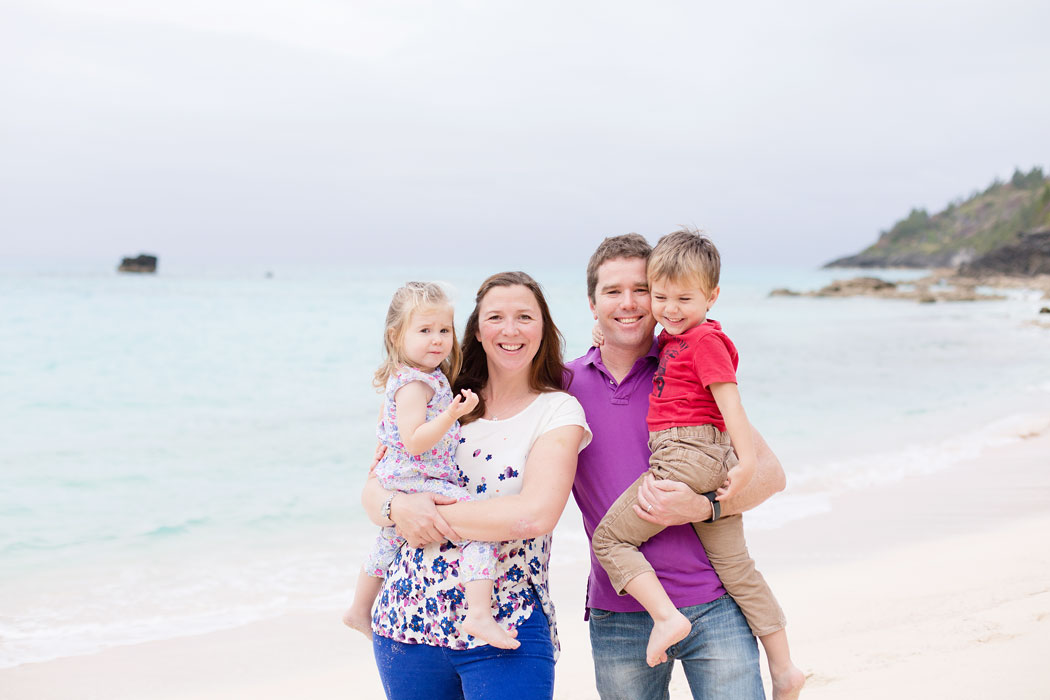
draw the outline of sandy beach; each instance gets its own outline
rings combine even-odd
[[[1050,674],[1044,658],[1050,647],[1050,553],[1044,539],[1050,528],[1050,429],[1050,424],[949,470],[894,484],[847,493],[835,499],[829,512],[749,535],[752,552],[788,612],[794,657],[810,676],[803,698],[876,698],[888,695],[930,698],[1050,698]],[[24,665],[0,671],[0,696],[8,700],[88,699],[211,700],[238,698],[383,698],[367,640],[339,625],[339,609],[325,612],[294,614],[221,632],[115,648],[97,654]],[[568,700],[596,698],[585,623],[582,619],[584,568],[556,555],[552,581],[564,650],[558,665],[556,697]],[[675,674],[672,698],[689,698],[683,675]],[[578,523],[565,521],[558,528],[578,527]]]

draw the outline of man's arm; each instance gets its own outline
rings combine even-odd
[[[644,520],[667,527],[707,520],[712,515],[712,506],[706,497],[697,494],[682,482],[648,478],[639,489],[639,502],[635,507],[636,514]],[[754,477],[741,492],[722,502],[722,515],[739,514],[752,509],[786,487],[786,478],[780,462],[758,431],[752,427],[752,436],[757,458]],[[652,510],[646,511],[651,504]]]

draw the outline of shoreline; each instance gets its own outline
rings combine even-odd
[[[792,521],[778,529],[748,532],[751,551],[788,613],[795,660],[810,676],[803,698],[876,698],[891,688],[906,688],[925,697],[975,698],[999,695],[1009,686],[1011,697],[1040,698],[1050,696],[1050,678],[1039,672],[1042,654],[1050,645],[1050,560],[1040,535],[1050,527],[1050,432],[1050,427],[1006,446],[993,446],[976,458],[943,471],[833,496],[831,511]],[[11,700],[77,698],[193,700],[228,698],[282,698],[292,694],[313,698],[384,697],[366,639],[339,624],[339,609],[328,612],[296,613],[217,632],[118,647],[93,654],[25,664],[0,671],[0,686]],[[557,666],[556,698],[596,698],[586,628],[582,615],[586,561],[577,556],[584,539],[572,537],[556,545],[551,582],[564,652]],[[680,669],[673,677],[671,698],[690,697]],[[580,528],[575,512],[568,511],[559,529]]]

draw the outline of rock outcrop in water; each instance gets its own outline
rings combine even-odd
[[[959,274],[967,276],[978,277],[991,274],[1028,276],[1033,275],[1050,275],[1050,228],[1044,230],[1023,234],[1014,242],[996,249],[960,267]]]
[[[155,273],[158,260],[156,256],[144,254],[141,254],[135,258],[125,257],[118,268],[118,272],[145,273]]]
[[[895,283],[874,277],[862,277],[846,280],[837,280],[816,291],[800,292],[784,289],[774,289],[769,296],[849,297],[861,296],[888,299],[906,299],[927,303],[951,301],[1003,300],[1004,296],[981,293],[976,290],[976,283],[968,279],[955,279],[949,276],[932,275],[910,282]]]

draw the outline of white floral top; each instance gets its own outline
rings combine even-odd
[[[464,589],[460,579],[460,552],[453,544],[447,542],[416,549],[402,546],[391,565],[373,611],[373,629],[375,633],[400,642],[463,649],[479,646],[483,643],[458,630],[464,618]],[[586,432],[578,449],[586,447],[592,437],[582,408],[574,397],[561,392],[543,393],[520,413],[506,420],[477,420],[462,427],[456,458],[472,497],[479,499],[520,493],[526,461],[532,446],[539,436],[553,429],[569,425],[582,425]],[[498,576],[495,581],[492,602],[493,618],[509,631],[523,624],[538,603],[549,620],[555,649],[559,650],[554,613],[547,582],[551,537],[547,534],[536,538],[503,542],[498,545]]]

